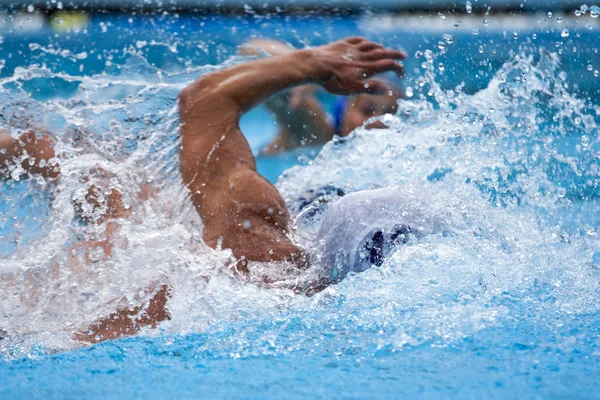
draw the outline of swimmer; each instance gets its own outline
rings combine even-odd
[[[320,85],[332,94],[347,96],[367,95],[376,96],[386,95],[391,89],[385,82],[371,78],[380,73],[393,72],[401,77],[405,70],[398,61],[406,58],[406,53],[386,48],[361,37],[352,37],[320,47],[293,51],[267,58],[247,62],[202,76],[183,90],[179,96],[181,146],[180,151],[180,169],[184,184],[189,189],[192,202],[203,221],[203,240],[212,248],[230,249],[237,261],[236,268],[239,273],[249,273],[252,262],[285,262],[299,269],[307,269],[311,259],[297,246],[292,238],[291,216],[281,195],[276,188],[257,172],[255,160],[248,144],[239,127],[240,117],[255,105],[284,90],[305,85]],[[170,317],[167,306],[170,290],[169,286],[161,284],[149,291],[151,299],[141,306],[121,308],[90,326],[88,330],[75,335],[79,340],[96,342],[134,334],[144,327],[156,327],[158,323]],[[48,138],[33,136],[30,141],[14,139],[5,134],[1,138],[0,154],[9,156],[0,159],[6,171],[10,160],[17,161],[22,154],[35,155],[35,161],[24,166],[25,172],[45,174],[52,179],[58,177],[59,169]],[[319,290],[337,279],[326,279],[318,286],[306,288],[305,292]],[[400,227],[395,240],[405,240],[398,235],[407,235],[410,228]],[[376,264],[381,262],[380,250],[374,249],[372,258]],[[112,216],[111,205],[104,199],[103,208]],[[124,217],[118,213],[120,201],[112,201],[117,217]]]
[[[318,48],[298,50],[271,57],[244,63],[203,76],[180,93],[179,100],[181,135],[180,168],[185,185],[189,188],[192,200],[204,224],[203,239],[210,247],[230,248],[238,262],[238,270],[248,272],[248,262],[287,261],[302,269],[308,267],[308,259],[291,239],[290,214],[278,190],[257,172],[255,160],[248,144],[239,127],[240,117],[258,103],[283,90],[307,84],[318,84],[331,93],[340,95],[385,94],[390,90],[383,81],[370,79],[375,75],[391,71],[402,77],[405,69],[396,61],[406,59],[406,53],[390,49],[360,37],[351,37]]]
[[[332,139],[334,135],[342,137],[346,136],[372,118],[386,114],[396,114],[398,107],[397,101],[404,97],[402,92],[396,85],[384,80],[388,89],[385,93],[377,94],[356,93],[350,96],[338,96],[331,111],[331,122],[315,95],[316,85],[304,85],[285,90],[271,96],[263,103],[274,116],[280,128],[276,137],[261,151],[265,154],[274,154],[306,145],[321,145]],[[266,39],[255,39],[244,44],[240,49],[240,54],[246,56],[281,56],[293,52],[294,48],[282,42]],[[379,120],[366,125],[366,129],[379,128],[386,128]]]
[[[72,199],[75,214],[81,223],[101,228],[94,239],[77,241],[68,248],[63,264],[80,282],[86,275],[83,270],[95,259],[109,259],[119,244],[117,238],[120,224],[115,222],[119,219],[131,219],[133,206],[125,206],[122,193],[111,184],[114,175],[100,167],[93,167],[82,180],[87,189]],[[60,159],[54,147],[54,139],[47,133],[30,130],[15,138],[5,132],[0,131],[0,180],[19,180],[31,177],[41,176],[51,185],[60,179],[61,168]],[[169,292],[168,286],[156,284],[155,287],[146,289],[146,294],[150,295],[150,300],[140,306],[119,308],[116,312],[110,315],[110,324],[96,324],[86,332],[75,334],[76,338],[83,341],[94,342],[137,333],[141,327],[155,327],[159,322],[170,318],[166,305]],[[155,189],[143,184],[136,196],[139,202],[143,202],[153,195]],[[51,264],[50,272],[56,272],[58,266],[55,259]],[[0,330],[0,338],[7,335],[5,331]],[[127,299],[123,299],[123,303],[128,303]]]

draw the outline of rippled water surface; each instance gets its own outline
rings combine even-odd
[[[55,188],[40,180],[5,182],[0,189],[0,297],[4,338],[0,342],[0,392],[3,398],[60,397],[197,397],[390,398],[422,396],[438,398],[597,398],[600,355],[600,241],[599,182],[600,67],[598,19],[566,15],[562,23],[545,15],[521,24],[519,20],[443,18],[448,24],[407,25],[388,18],[213,17],[93,18],[85,31],[67,33],[0,31],[0,127],[14,134],[31,127],[52,132],[62,157],[62,178]],[[357,132],[323,147],[258,159],[259,170],[277,185],[292,210],[306,191],[332,184],[351,191],[399,185],[408,197],[427,202],[429,216],[444,222],[446,228],[400,247],[382,266],[354,275],[308,299],[281,287],[266,288],[234,278],[227,268],[228,253],[211,250],[201,240],[201,226],[178,176],[178,117],[175,105],[176,94],[197,76],[241,61],[235,49],[246,37],[279,37],[299,46],[314,46],[356,33],[408,51],[406,89],[411,99],[402,102],[397,115],[383,117],[390,129]],[[87,269],[75,271],[62,267],[70,242],[95,235],[94,229],[75,222],[72,201],[86,188],[83,177],[96,165],[115,175],[110,185],[121,190],[137,217],[121,224],[119,246],[110,260],[100,258]],[[113,309],[123,297],[143,301],[143,289],[166,281],[174,290],[169,306],[173,319],[140,336],[83,348],[71,334]],[[258,108],[243,119],[242,127],[256,153],[277,131],[265,111]],[[159,190],[144,204],[135,195],[146,184]],[[310,238],[315,226],[298,233]],[[326,105],[334,100],[320,93]]]

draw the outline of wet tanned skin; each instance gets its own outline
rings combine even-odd
[[[283,199],[274,186],[257,173],[255,161],[248,144],[239,127],[240,117],[252,107],[281,90],[305,84],[317,84],[334,94],[349,95],[362,94],[384,94],[389,91],[385,83],[375,80],[363,81],[377,74],[390,71],[402,74],[404,68],[396,61],[406,58],[405,53],[384,48],[378,44],[359,37],[353,37],[310,50],[300,50],[242,64],[204,76],[182,91],[179,98],[182,144],[180,155],[182,177],[190,192],[192,200],[204,223],[204,239],[209,246],[231,249],[242,271],[247,270],[247,261],[289,261],[300,267],[306,266],[305,257],[289,237],[289,214]]]
[[[58,177],[60,172],[60,166],[56,157],[52,139],[46,135],[37,135],[32,129],[16,138],[0,131],[0,178],[9,179],[9,169],[12,165],[14,160],[26,155],[29,156],[20,164],[26,174],[34,175],[38,174],[47,179],[53,179]]]

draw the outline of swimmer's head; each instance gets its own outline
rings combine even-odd
[[[395,114],[398,109],[398,100],[403,99],[404,97],[403,91],[397,86],[387,80],[379,79],[385,83],[388,88],[388,92],[380,95],[374,95],[362,94],[352,97],[347,100],[346,106],[339,132],[339,136],[346,136],[356,129],[364,124],[369,118],[380,116],[387,114]],[[375,122],[366,126],[367,129],[378,128],[386,128],[381,122]]]

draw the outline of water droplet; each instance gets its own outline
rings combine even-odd
[[[548,18],[551,18],[553,14],[551,14],[553,13],[549,11],[547,15],[548,15]]]
[[[409,86],[410,87],[406,87],[405,92],[406,97],[409,98],[413,97],[414,94],[413,89],[413,88]]]
[[[583,14],[587,14],[585,13],[591,9],[585,4],[584,4],[580,6],[580,12]]]
[[[368,89],[369,88],[369,84],[367,83],[365,83],[364,86],[364,88]]]
[[[599,70],[595,70],[594,72],[594,76],[597,77],[600,75],[600,74]]]
[[[444,41],[448,44],[452,44],[453,42],[453,36],[450,34],[443,34],[442,37]]]
[[[481,44],[478,48],[479,53],[483,53],[484,51],[483,45],[482,47]]]
[[[563,21],[563,17],[559,16],[557,18],[557,22],[560,23],[564,22]]]
[[[513,37],[514,39],[518,39],[518,32],[516,31],[513,32]]]
[[[443,72],[445,69],[445,67],[443,63],[439,63],[438,67],[441,72]]]
[[[565,38],[569,36],[569,30],[567,29],[563,29],[561,32],[561,37]]]
[[[415,52],[415,58],[417,59],[423,56],[423,53],[422,52],[418,50],[418,51]]]
[[[580,17],[582,14],[583,13],[579,10],[575,10],[574,12],[575,16]]]
[[[582,135],[581,140],[583,146],[586,147],[589,145],[589,137],[586,135]]]
[[[27,11],[31,13],[35,11],[35,8],[33,4],[29,4],[27,7]]]
[[[468,13],[472,13],[472,3],[470,1],[466,1],[466,12]]]
[[[600,7],[598,6],[594,5],[592,6],[591,6],[589,10],[590,10],[590,16],[593,18],[598,18],[598,17],[600,14]]]
[[[445,51],[446,47],[445,43],[441,41],[438,42],[438,47],[441,51]]]
[[[474,35],[478,35],[479,33],[479,29],[475,28],[475,30],[474,28],[472,32],[473,34]]]
[[[532,38],[533,40],[537,39],[537,34],[533,33],[535,34],[532,34]]]
[[[438,12],[438,16],[443,19],[446,19],[445,15],[441,12]]]
[[[487,16],[485,16],[483,21],[483,25],[486,26],[490,25],[489,24],[489,17]]]

